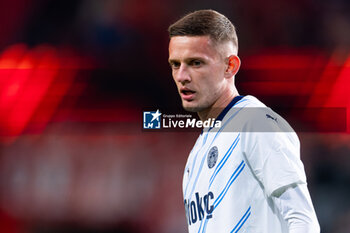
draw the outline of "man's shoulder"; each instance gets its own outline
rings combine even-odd
[[[266,105],[257,98],[255,96],[249,95],[247,95],[243,97],[234,107],[262,107],[267,107]]]
[[[248,95],[242,98],[234,107],[232,107],[227,115],[227,120],[230,126],[229,127],[241,132],[295,132],[292,128],[284,118],[267,106],[254,96]]]

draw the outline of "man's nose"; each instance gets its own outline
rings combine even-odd
[[[174,76],[174,77],[176,81],[181,83],[190,82],[191,80],[190,73],[189,75],[188,67],[186,67],[186,65],[181,64],[177,71],[175,71]]]

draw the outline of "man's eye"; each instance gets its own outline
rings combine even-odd
[[[179,68],[180,67],[180,63],[175,62],[171,62],[173,63],[170,63],[171,68]]]
[[[201,66],[202,64],[202,62],[198,60],[194,60],[193,62],[192,60],[192,65],[195,66]]]

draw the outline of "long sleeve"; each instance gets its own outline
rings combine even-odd
[[[289,231],[291,233],[320,233],[320,228],[315,212],[308,189],[306,184],[300,184],[298,185],[294,185],[282,190],[282,192],[275,194],[272,198],[275,204],[283,219],[287,222]]]

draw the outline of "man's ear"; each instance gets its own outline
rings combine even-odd
[[[233,76],[236,75],[240,67],[241,62],[238,56],[234,55],[232,55],[227,58],[227,67],[225,71],[225,75],[228,79],[229,78]]]

